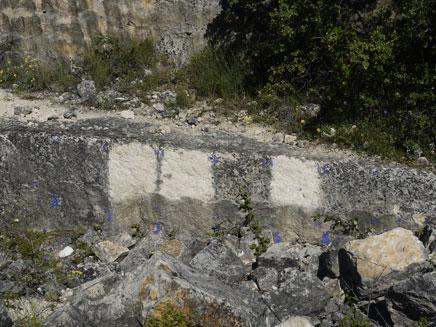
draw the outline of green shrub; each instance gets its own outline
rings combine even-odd
[[[23,58],[12,60],[7,60],[0,64],[0,87],[11,87],[15,84],[19,91],[38,91],[46,89],[66,90],[70,87],[75,86],[78,81],[78,78],[73,76],[70,71],[69,67],[66,62],[62,61],[61,59],[49,65],[42,63],[38,60],[29,56],[24,56]]]
[[[250,1],[228,0],[223,2],[223,12],[208,32],[213,40],[236,55],[244,65],[246,88],[253,91],[260,89],[278,96],[293,98],[299,101],[313,101],[322,104],[322,114],[314,121],[307,124],[305,128],[314,131],[323,123],[338,126],[354,124],[368,130],[367,134],[382,135],[369,145],[365,143],[364,149],[389,156],[398,150],[410,158],[416,158],[417,153],[435,159],[436,117],[436,43],[434,38],[436,17],[436,0],[392,0],[383,5],[377,0],[363,1],[320,0],[316,1],[292,0]],[[345,141],[356,145],[353,140]],[[384,151],[385,145],[390,150]]]

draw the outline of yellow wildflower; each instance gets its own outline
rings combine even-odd
[[[317,132],[320,133],[321,131],[321,129],[319,128],[317,128]]]
[[[247,115],[243,117],[243,121],[244,123],[248,123],[250,121],[251,117]]]
[[[301,119],[300,123],[303,124],[305,124],[305,120],[303,119]]]

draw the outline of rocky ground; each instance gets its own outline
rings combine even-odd
[[[28,326],[39,321],[44,326],[152,326],[150,318],[160,322],[159,326],[175,326],[160,321],[170,307],[190,315],[187,326],[435,326],[436,318],[435,223],[429,221],[420,234],[416,235],[411,231],[399,227],[378,235],[370,235],[362,239],[354,239],[344,230],[337,229],[334,234],[323,237],[318,244],[281,242],[276,236],[270,235],[272,241],[265,253],[258,253],[255,245],[260,242],[251,226],[239,226],[230,231],[217,228],[209,234],[187,237],[163,228],[159,224],[147,226],[132,226],[131,233],[121,235],[115,240],[108,240],[97,227],[82,233],[25,232],[11,227],[0,235],[0,293],[4,301],[0,309],[2,326]],[[270,233],[267,227],[262,231],[263,235]]]
[[[18,222],[2,227],[0,235],[0,326],[252,326],[436,326],[436,217],[425,217],[419,230],[408,230],[401,227],[392,227],[362,232],[342,221],[322,222],[336,226],[316,243],[284,242],[267,227],[254,223],[249,214],[255,214],[247,204],[242,203],[240,214],[246,218],[244,223],[227,230],[218,225],[207,234],[182,234],[158,223],[151,225],[132,225],[130,232],[121,234],[116,238],[106,235],[98,225],[89,230],[51,231],[28,231],[19,226]],[[176,95],[171,91],[150,92],[146,103],[111,90],[97,92],[92,82],[82,82],[76,92],[60,94],[34,94],[21,98],[6,90],[0,90],[0,119],[18,119],[32,126],[48,120],[56,120],[66,124],[71,121],[102,117],[115,117],[151,123],[158,134],[168,134],[179,129],[193,134],[228,132],[236,137],[240,135],[269,143],[286,143],[292,147],[339,153],[334,147],[328,148],[313,145],[292,135],[277,133],[271,128],[253,124],[246,112],[239,112],[231,117],[219,116],[215,109],[219,102],[198,102],[190,109],[180,109],[175,105]]]
[[[253,123],[253,119],[243,110],[235,112],[228,116],[218,114],[222,99],[217,99],[213,101],[198,101],[188,108],[181,108],[176,105],[176,93],[170,90],[158,91],[152,91],[146,96],[147,104],[139,99],[110,89],[105,91],[97,92],[92,81],[86,81],[80,84],[77,91],[60,94],[46,92],[27,94],[19,98],[11,91],[0,89],[0,119],[11,118],[26,122],[30,125],[46,121],[58,121],[67,123],[73,121],[107,117],[116,117],[139,122],[146,122],[155,125],[157,133],[168,134],[174,129],[192,134],[208,133],[212,135],[217,132],[225,132],[230,133],[236,137],[240,135],[267,143],[285,143],[291,146],[302,148],[309,146],[309,142],[303,139],[299,140],[296,135],[291,135],[277,132],[271,127]],[[335,151],[335,145],[328,150]],[[326,152],[325,147],[321,149]]]

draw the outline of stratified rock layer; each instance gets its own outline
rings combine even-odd
[[[204,43],[204,36],[207,26],[220,11],[219,0],[196,0],[192,1],[184,0],[90,0],[86,1],[72,0],[61,0],[41,1],[35,0],[15,1],[0,1],[0,49],[12,49],[34,54],[44,59],[55,57],[60,54],[68,56],[75,56],[89,44],[93,38],[99,35],[113,35],[124,38],[142,38],[150,36],[156,40],[159,48],[163,51],[179,61],[184,61],[195,51],[203,47]]]

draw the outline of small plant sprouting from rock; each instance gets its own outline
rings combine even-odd
[[[242,203],[240,205],[240,209],[245,213],[245,217],[244,226],[248,226],[255,236],[256,243],[253,244],[249,247],[255,251],[255,256],[257,257],[266,252],[270,244],[270,239],[264,236],[262,232],[263,229],[260,220],[256,216],[254,210],[252,206],[250,197],[247,192],[241,195],[242,199]]]
[[[414,322],[413,326],[411,327],[429,327],[429,324],[427,318],[423,317],[421,317],[418,321]]]
[[[182,311],[173,305],[167,304],[161,309],[156,312],[155,311],[155,315],[147,319],[142,327],[188,327],[195,326],[190,315]]]
[[[365,231],[361,231],[358,225],[357,220],[347,220],[340,217],[328,214],[317,214],[312,218],[316,221],[322,221],[326,223],[331,223],[331,230],[338,230],[347,235],[350,235],[357,239],[362,239],[368,237],[372,230]]]
[[[342,327],[369,327],[370,325],[367,318],[355,308],[354,307],[350,309],[349,310],[349,311],[341,321],[340,320],[339,326]]]

